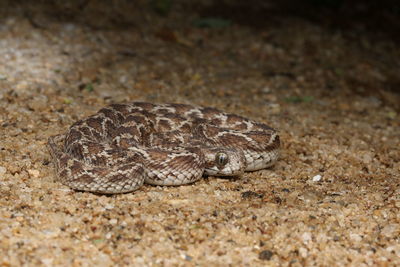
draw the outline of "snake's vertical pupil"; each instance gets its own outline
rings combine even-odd
[[[217,165],[222,167],[223,166],[227,164],[228,160],[228,155],[226,153],[220,152],[216,154],[216,163]]]

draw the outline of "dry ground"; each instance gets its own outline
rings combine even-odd
[[[109,266],[113,265],[156,266],[294,266],[309,265],[332,266],[400,266],[400,187],[399,74],[400,50],[388,32],[370,30],[367,19],[352,27],[333,27],[330,21],[321,23],[307,17],[268,11],[270,6],[252,1],[246,5],[214,6],[212,1],[195,2],[173,1],[172,8],[155,6],[170,1],[126,1],[56,1],[38,5],[13,1],[2,1],[0,12],[0,260],[1,266],[40,265]],[[178,102],[215,107],[265,122],[279,130],[283,142],[281,159],[274,168],[246,174],[236,179],[206,178],[192,185],[176,187],[145,186],[133,193],[108,196],[73,191],[56,181],[46,146],[47,137],[66,130],[74,122],[110,103],[132,101]],[[218,12],[232,14],[224,20],[206,21],[207,15],[219,18]],[[266,13],[254,12],[253,8],[264,8]]]

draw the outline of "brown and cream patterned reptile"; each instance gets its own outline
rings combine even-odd
[[[108,194],[128,192],[138,189],[143,183],[158,185],[180,185],[194,182],[204,175],[221,176],[239,176],[245,171],[254,171],[269,167],[275,163],[279,154],[280,141],[276,131],[268,126],[237,115],[225,113],[213,108],[204,108],[181,104],[156,104],[141,102],[126,104],[114,104],[102,109],[95,114],[73,124],[65,134],[57,135],[49,138],[48,144],[54,163],[57,175],[62,183],[76,190],[80,190]]]

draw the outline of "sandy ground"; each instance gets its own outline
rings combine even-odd
[[[174,1],[172,8],[158,8],[147,1],[113,1],[114,7],[102,1],[81,1],[35,6],[3,1],[0,18],[0,266],[116,266],[130,265],[137,266],[296,266],[309,265],[332,266],[400,266],[400,140],[399,121],[400,51],[390,36],[370,33],[364,26],[346,31],[317,23],[300,16],[277,16],[258,27],[244,24],[240,18],[212,22],[203,19],[207,10],[219,11],[210,1],[190,5],[183,1]],[[75,121],[93,113],[108,103],[133,101],[176,102],[215,107],[267,123],[278,130],[283,141],[281,158],[274,168],[246,174],[237,179],[206,178],[191,185],[175,187],[144,186],[136,192],[109,196],[74,191],[57,182],[46,145],[49,136],[63,132]]]

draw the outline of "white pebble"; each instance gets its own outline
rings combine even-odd
[[[118,221],[117,219],[112,219],[108,222],[112,225],[116,225]]]
[[[301,237],[303,242],[303,243],[307,243],[311,241],[312,240],[312,236],[311,233],[307,232],[304,232]]]
[[[103,207],[107,210],[112,210],[114,207],[115,206],[111,204],[107,204]]]
[[[354,242],[360,242],[362,241],[362,237],[358,234],[354,233],[350,233],[350,239]]]
[[[49,258],[42,258],[41,261],[45,266],[53,266],[53,259]]]
[[[105,236],[106,239],[110,239],[112,237],[112,233],[110,232],[108,232]]]
[[[315,175],[312,179],[313,182],[317,182],[321,180],[322,176],[318,174],[319,175]]]
[[[306,248],[302,247],[300,247],[299,250],[298,250],[301,257],[306,258],[308,256],[308,252]]]

